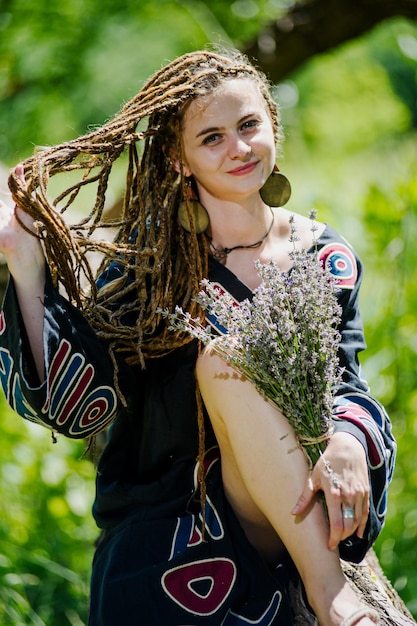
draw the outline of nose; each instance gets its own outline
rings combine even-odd
[[[235,159],[245,159],[251,154],[252,150],[250,145],[241,137],[237,133],[230,138],[229,150],[229,154],[230,158]]]

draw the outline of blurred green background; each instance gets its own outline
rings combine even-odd
[[[294,191],[288,207],[305,214],[314,206],[320,219],[331,222],[356,247],[366,266],[361,306],[369,347],[362,360],[372,391],[386,406],[392,420],[399,447],[395,477],[391,488],[387,523],[375,547],[382,567],[412,612],[417,617],[417,453],[417,318],[417,22],[393,17],[370,32],[325,54],[317,54],[274,87],[281,106],[286,139],[279,167],[290,179]],[[11,0],[0,3],[0,161],[6,170],[32,153],[34,147],[66,141],[106,121],[135,93],[150,74],[177,55],[203,46],[208,42],[231,43],[242,48],[274,19],[286,12],[291,3],[281,0],[194,1],[152,0],[117,2],[110,0]],[[94,466],[88,458],[82,458],[85,445],[60,438],[54,446],[47,431],[27,423],[11,413],[0,396],[0,624],[9,625],[79,626],[86,624],[90,567],[97,531],[89,514],[94,494]],[[6,191],[4,175],[0,183],[0,193]]]

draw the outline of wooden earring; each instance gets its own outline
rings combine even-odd
[[[260,190],[260,194],[263,201],[270,207],[280,207],[287,203],[291,195],[291,186],[288,179],[281,173],[275,164],[274,169],[263,186]]]
[[[186,181],[186,198],[180,203],[178,211],[178,223],[188,232],[194,232],[198,234],[203,232],[207,229],[209,222],[209,216],[206,210],[197,198],[193,188],[191,178]]]

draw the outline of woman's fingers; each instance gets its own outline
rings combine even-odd
[[[318,492],[324,493],[329,522],[329,549],[335,550],[341,541],[356,533],[358,537],[363,537],[369,513],[369,482],[365,452],[362,446],[352,435],[345,433],[339,433],[332,439],[323,455],[314,467],[301,495],[292,511],[294,515],[305,512]]]
[[[14,169],[14,171],[17,177],[24,183],[25,183],[24,170],[24,168],[22,164],[21,163],[17,165],[16,165]]]
[[[302,493],[298,499],[296,504],[293,508],[291,512],[294,515],[298,515],[302,513],[307,510],[314,498],[316,493],[310,475],[306,482]]]

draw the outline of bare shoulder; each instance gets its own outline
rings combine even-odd
[[[282,270],[287,270],[291,267],[292,263],[291,251],[293,250],[293,244],[291,238],[291,231],[294,226],[295,234],[298,239],[297,246],[301,249],[309,250],[321,235],[326,227],[326,224],[314,221],[315,231],[312,230],[313,222],[309,217],[301,215],[287,209],[279,208],[274,208],[274,215],[275,219],[273,231],[267,239],[263,248],[260,252],[259,257],[260,261],[264,263],[274,260]]]

